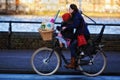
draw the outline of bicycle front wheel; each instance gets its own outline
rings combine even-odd
[[[83,59],[84,60],[79,60],[80,65],[79,66],[80,69],[84,75],[91,76],[96,76],[102,73],[104,70],[106,66],[107,60],[106,62],[106,58],[103,51],[99,51],[94,55],[92,55],[92,58],[88,56]]]
[[[40,75],[51,75],[55,73],[58,69],[60,65],[60,59],[59,54],[55,51],[52,50],[52,49],[44,47],[45,48],[40,48],[33,53],[31,60],[32,67],[36,73],[38,73]]]

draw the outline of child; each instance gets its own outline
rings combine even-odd
[[[69,29],[64,29],[66,30],[61,30],[61,32],[57,34],[59,35],[55,38],[58,38],[60,45],[60,47],[63,47],[63,43],[66,48],[70,45],[71,34],[70,36],[68,35],[70,31]],[[63,22],[61,23],[61,27],[58,27],[56,28],[63,29],[61,28],[67,25],[70,24],[71,15],[68,13],[66,13],[62,15]]]
[[[63,22],[61,24],[61,28],[65,26],[66,28],[68,24],[69,25],[72,23],[71,18],[72,20],[71,15],[70,13],[66,13],[62,15]],[[73,29],[67,28],[63,30],[62,29],[61,33],[65,39],[66,38],[72,39],[74,35],[71,35],[71,34],[73,31]]]

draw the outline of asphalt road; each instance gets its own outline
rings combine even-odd
[[[35,74],[0,74],[0,80],[120,80],[120,76],[103,76],[91,77],[80,75],[58,75],[46,76],[42,76]]]
[[[29,73],[35,73],[32,68],[30,61],[32,55],[35,50],[0,50],[0,73],[26,73],[24,74]],[[107,56],[107,66],[105,70],[102,74],[109,75],[120,75],[120,52],[108,51],[110,52],[105,52],[105,53]],[[76,72],[77,71],[67,69],[63,67],[59,69],[56,74],[59,72],[61,72],[67,74],[75,74]],[[68,52],[69,52],[69,51],[64,51],[64,53],[69,59],[70,55]]]

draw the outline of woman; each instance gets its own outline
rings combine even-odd
[[[69,8],[69,13],[71,14],[72,18],[71,17],[72,23],[73,24],[69,24],[61,28],[64,30],[69,28],[70,29],[74,29],[72,30],[76,29],[75,33],[74,31],[70,34],[74,34],[74,36],[72,40],[72,42],[70,46],[71,56],[71,60],[70,64],[69,64],[64,67],[69,68],[75,68],[75,58],[76,54],[77,42],[77,36],[81,34],[85,34],[84,35],[87,41],[89,39],[90,35],[89,31],[88,30],[87,26],[84,20],[77,7],[75,4],[71,4]],[[82,27],[81,25],[82,23]]]

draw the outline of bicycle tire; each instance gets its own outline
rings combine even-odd
[[[52,56],[48,59],[49,56],[52,51],[52,49],[45,47],[42,48],[40,48],[36,50],[33,54],[31,58],[31,62],[33,70],[38,74],[40,75],[44,75],[45,76],[54,74],[58,69],[60,65],[60,58],[59,54],[55,51],[54,50]],[[48,53],[45,53],[46,52]]]
[[[81,63],[79,66],[80,71],[85,75],[87,76],[97,76],[100,75],[103,72],[106,66],[107,62],[106,56],[105,56],[103,51],[100,51],[100,50],[96,53],[96,56],[97,58],[94,60],[93,64],[90,65],[90,64],[87,63],[86,64],[82,65],[81,60],[80,59],[78,60],[80,64]],[[103,64],[100,63],[101,60],[103,62]],[[98,68],[100,68],[100,69],[97,71]],[[102,59],[100,59],[100,55]],[[95,62],[95,61],[98,61],[98,62]],[[96,66],[93,65],[96,64]],[[91,67],[93,67],[93,69]],[[97,54],[99,54],[97,55]],[[103,59],[103,60],[102,60]],[[97,63],[97,64],[96,63]],[[100,67],[101,67],[101,68]],[[89,68],[90,68],[90,69]]]

